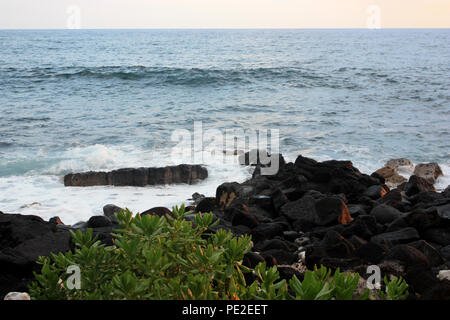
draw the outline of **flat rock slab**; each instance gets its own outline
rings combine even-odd
[[[159,185],[183,183],[190,184],[194,184],[208,177],[208,172],[206,168],[200,165],[192,165],[182,164],[182,165],[157,168],[128,168],[116,170],[109,172],[95,172],[73,173],[69,174],[64,177],[64,185],[80,187],[109,185],[118,186],[136,186],[143,187],[147,185]]]

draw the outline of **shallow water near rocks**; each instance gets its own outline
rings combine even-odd
[[[244,181],[252,172],[234,162],[205,161],[211,177],[197,185],[192,186],[64,188],[62,178],[65,173],[92,170],[111,170],[124,167],[179,165],[170,155],[174,145],[170,138],[175,129],[193,130],[194,121],[201,121],[204,128],[223,130],[229,128],[280,129],[280,150],[290,162],[299,154],[320,160],[337,159],[350,160],[365,174],[381,167],[389,158],[406,157],[415,162],[438,162],[446,175],[438,180],[436,188],[441,189],[450,184],[450,64],[450,30],[404,30],[132,30],[0,31],[0,211],[39,215],[46,219],[58,214],[65,223],[74,223],[102,213],[103,204],[111,203],[137,211],[143,211],[155,206],[171,206],[186,201],[194,191],[213,196],[218,185],[226,181]]]

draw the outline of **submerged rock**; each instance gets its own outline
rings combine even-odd
[[[108,173],[104,172],[95,172],[91,171],[89,172],[70,174],[64,176],[64,186],[95,186],[108,185],[110,184],[108,178]]]
[[[399,167],[408,167],[413,168],[414,166],[414,164],[409,159],[405,158],[398,158],[396,159],[392,159],[386,162],[385,167],[389,167],[395,169]]]
[[[375,174],[379,175],[385,179],[385,183],[389,186],[392,187],[396,187],[402,183],[407,181],[407,179],[397,173],[395,169],[391,167],[384,167],[375,171]]]
[[[437,163],[429,163],[425,164],[419,164],[415,167],[414,174],[415,175],[419,177],[423,178],[429,182],[430,184],[434,184],[436,180],[439,176],[443,176],[443,173],[440,167]]]

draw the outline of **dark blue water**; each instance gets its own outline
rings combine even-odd
[[[138,30],[0,31],[0,208],[15,209],[21,204],[35,202],[60,210],[60,199],[67,199],[67,189],[59,187],[62,175],[70,171],[110,169],[123,166],[164,165],[171,147],[170,136],[175,128],[192,129],[194,121],[202,121],[204,127],[223,130],[227,128],[264,128],[280,130],[281,152],[291,160],[299,153],[320,159],[350,159],[364,171],[376,170],[389,158],[408,157],[414,162],[436,161],[446,170],[450,163],[450,29],[440,30]],[[239,175],[239,168],[209,164],[222,174],[210,182],[209,189],[214,190],[213,184],[231,176],[242,180],[246,173]],[[48,188],[58,190],[58,196],[42,199]],[[109,198],[98,195],[99,208]],[[92,202],[86,208],[91,211]]]

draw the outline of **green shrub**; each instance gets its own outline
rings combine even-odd
[[[265,263],[260,264],[253,270],[242,265],[243,256],[251,249],[252,244],[249,236],[234,237],[230,231],[220,230],[215,233],[204,233],[209,227],[215,225],[212,214],[197,214],[193,222],[186,220],[185,207],[173,208],[174,217],[167,216],[135,215],[128,210],[116,214],[120,227],[114,232],[114,246],[106,246],[93,237],[92,228],[83,234],[80,230],[71,233],[76,248],[71,252],[39,258],[38,263],[42,265],[41,273],[35,275],[36,280],[30,285],[29,290],[32,299],[47,299],[56,300],[65,299],[175,299],[179,300],[194,299],[265,299],[269,300],[284,299],[353,299],[360,275],[344,275],[337,270],[331,279],[331,271],[324,267],[306,272],[304,280],[300,282],[295,276],[289,282],[285,280],[279,281],[279,273],[276,267],[266,268]],[[386,299],[405,299],[403,281],[387,283]],[[81,273],[81,289],[69,289],[67,281],[71,275],[67,273],[67,268],[73,265],[79,266]],[[258,280],[248,285],[243,274],[253,272]],[[356,298],[368,299],[368,292]]]
[[[408,296],[409,295],[408,290],[408,286],[406,282],[402,279],[402,277],[399,278],[395,277],[390,281],[389,282],[386,276],[384,278],[385,287],[386,285],[385,291],[379,291],[379,295],[382,299],[387,300],[405,300]]]

